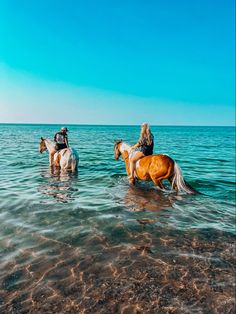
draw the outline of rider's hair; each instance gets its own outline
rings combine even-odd
[[[150,127],[148,123],[143,123],[141,128],[140,139],[140,140],[144,140],[142,139],[146,138],[148,146],[149,145],[151,145],[152,141]]]

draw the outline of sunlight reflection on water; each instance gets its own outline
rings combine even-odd
[[[235,212],[234,171],[234,130],[230,128],[192,128],[154,127],[153,131],[156,141],[156,152],[168,152],[181,166],[185,178],[204,195],[179,195],[169,190],[163,192],[149,183],[139,183],[135,188],[128,185],[123,162],[113,160],[113,139],[122,137],[132,144],[137,140],[139,127],[70,126],[70,143],[80,154],[79,172],[75,175],[63,174],[59,171],[51,172],[48,166],[48,155],[39,155],[37,146],[41,135],[52,137],[58,126],[10,126],[4,125],[0,132],[7,145],[3,145],[0,157],[0,194],[1,198],[0,217],[0,256],[1,260],[0,275],[0,313],[40,313],[44,312],[95,313],[155,313],[159,311],[180,313],[207,312],[221,313],[234,311],[234,275],[235,229],[234,218]],[[21,151],[17,150],[13,140],[20,134],[25,144]]]

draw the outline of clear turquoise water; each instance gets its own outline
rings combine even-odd
[[[235,202],[235,135],[233,127],[151,127],[155,140],[155,153],[167,153],[181,166],[185,179],[203,195],[179,195],[169,190],[162,192],[149,183],[139,183],[135,188],[128,185],[123,160],[116,161],[113,156],[113,140],[121,138],[132,145],[137,141],[140,127],[128,126],[69,126],[69,144],[78,151],[80,159],[78,175],[62,175],[56,170],[53,174],[48,166],[48,153],[40,155],[38,149],[40,136],[51,138],[60,126],[52,125],[1,125],[0,180],[0,293],[0,313],[46,313],[51,311],[65,313],[130,313],[180,312],[185,313],[222,313],[222,309],[229,313],[234,309]],[[143,219],[150,219],[148,224]]]

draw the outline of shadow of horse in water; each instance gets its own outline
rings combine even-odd
[[[181,196],[171,192],[163,193],[160,190],[158,194],[156,188],[149,188],[140,186],[136,186],[132,185],[134,186],[129,186],[126,194],[124,198],[124,204],[126,208],[130,211],[136,212],[147,211],[145,210],[152,211],[160,211],[169,208],[173,207],[174,203],[178,200],[180,200],[183,198]]]
[[[77,173],[73,173],[62,171],[58,168],[51,168],[40,172],[43,179],[43,182],[39,188],[39,191],[43,194],[50,197],[50,199],[54,199],[56,202],[61,203],[67,203],[75,198],[74,197],[73,195],[78,189],[73,187],[73,182],[77,181],[78,175]]]

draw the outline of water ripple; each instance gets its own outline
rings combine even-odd
[[[1,265],[0,270],[0,313],[98,313],[217,313],[234,312],[234,305],[235,221],[235,167],[234,150],[235,137],[234,128],[154,127],[153,131],[156,141],[156,152],[167,153],[175,159],[181,167],[187,181],[203,194],[197,195],[178,195],[169,188],[164,193],[150,183],[139,182],[135,187],[129,186],[122,161],[115,161],[113,155],[113,140],[120,137],[134,144],[139,134],[138,127],[70,126],[70,144],[80,152],[79,172],[75,175],[63,174],[58,171],[51,171],[48,166],[48,155],[38,153],[38,142],[41,136],[50,137],[57,131],[58,126],[32,125],[2,125],[0,132],[3,142],[0,160],[0,248]],[[20,137],[24,144],[20,151],[17,141]]]

